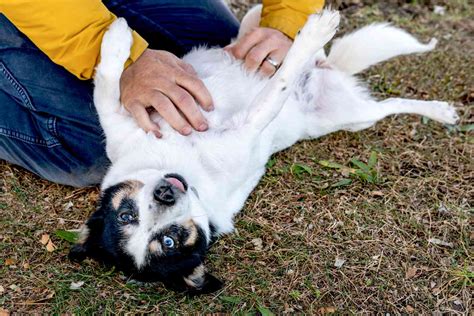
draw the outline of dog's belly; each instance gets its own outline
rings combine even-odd
[[[254,74],[249,74],[244,68],[241,61],[236,60],[230,56],[221,49],[213,49],[209,50],[199,49],[193,51],[184,57],[183,59],[192,65],[209,91],[213,99],[215,110],[210,112],[202,112],[209,122],[210,130],[221,131],[235,130],[245,124],[250,108],[252,102],[255,97],[263,88],[268,79]]]

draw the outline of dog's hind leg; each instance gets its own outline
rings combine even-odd
[[[390,115],[397,114],[416,114],[424,116],[441,123],[446,124],[455,124],[459,118],[454,107],[445,102],[437,101],[425,101],[396,98],[392,98],[379,102],[369,101],[366,107],[365,106],[366,111],[357,111],[359,114],[363,112],[363,115],[354,114],[351,122],[341,122],[340,129],[351,131],[353,132],[365,129],[373,125],[378,121]]]
[[[324,10],[321,14],[313,15],[309,18],[306,24],[296,38],[294,43],[290,49],[282,66],[269,81],[264,88],[253,101],[250,108],[255,110],[251,111],[249,121],[251,130],[255,132],[256,138],[278,114],[292,91],[295,83],[297,79],[314,59],[314,57],[334,35],[339,24],[340,17],[337,11]]]
[[[460,119],[456,112],[455,108],[446,102],[440,101],[424,101],[407,99],[397,98],[392,98],[379,102],[378,101],[379,114],[385,116],[393,114],[400,114],[404,113],[409,114],[416,114],[424,116],[443,124],[454,124]]]

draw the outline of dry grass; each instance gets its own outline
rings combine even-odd
[[[237,232],[218,241],[210,253],[209,266],[214,273],[226,280],[226,287],[215,295],[191,298],[166,291],[159,285],[145,286],[126,282],[120,274],[105,270],[89,260],[81,266],[67,261],[68,243],[54,236],[55,230],[77,228],[93,209],[98,195],[97,188],[76,190],[46,182],[16,167],[0,162],[1,182],[0,208],[3,216],[0,222],[0,306],[9,311],[50,313],[137,312],[207,313],[222,312],[264,314],[268,310],[278,314],[287,313],[420,313],[445,312],[468,315],[472,310],[473,269],[472,252],[472,205],[474,193],[473,132],[464,132],[410,116],[400,116],[387,119],[373,128],[356,134],[341,132],[310,142],[301,143],[274,157],[270,168],[237,220]],[[398,96],[448,100],[454,103],[462,116],[461,127],[472,124],[474,85],[472,21],[466,2],[453,0],[445,3],[449,9],[445,16],[433,15],[431,7],[414,4],[394,5],[345,5],[343,31],[375,21],[390,20],[426,40],[434,35],[442,40],[436,52],[420,57],[413,56],[397,59],[366,72],[363,77],[379,97]],[[372,151],[377,152],[378,160],[375,169],[380,179],[375,185],[338,171],[321,166],[317,161],[326,160],[347,165],[352,157],[366,162]],[[57,249],[51,253],[39,242],[43,234],[49,234]],[[70,283],[85,281],[80,290],[69,290]],[[248,1],[233,1],[235,9],[245,7]],[[352,179],[346,186],[332,186],[343,179]],[[336,259],[345,260],[341,267],[335,267]],[[432,239],[442,241],[444,245],[431,243]],[[312,173],[302,172],[302,165]]]

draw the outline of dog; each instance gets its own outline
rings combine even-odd
[[[424,45],[404,31],[387,24],[372,24],[333,42],[330,52],[327,57],[323,49],[336,33],[340,18],[338,11],[324,10],[318,14],[312,15],[297,36],[283,64],[271,79],[247,72],[241,63],[220,48],[197,48],[185,56],[184,60],[193,66],[213,97],[215,110],[205,114],[210,126],[208,131],[185,136],[175,132],[156,112],[151,118],[161,126],[163,138],[159,139],[141,129],[120,103],[119,81],[132,44],[131,32],[124,19],[119,18],[110,27],[102,40],[101,57],[95,76],[94,101],[106,139],[106,150],[112,164],[103,180],[99,205],[84,225],[80,238],[70,251],[70,258],[78,262],[90,257],[106,265],[112,265],[138,281],[154,282],[159,281],[169,288],[190,293],[210,293],[222,287],[222,282],[206,271],[204,264],[206,253],[214,238],[233,231],[233,220],[264,173],[266,164],[271,155],[305,139],[313,139],[339,130],[358,131],[369,127],[388,115],[406,113],[422,115],[441,123],[454,124],[458,119],[455,109],[446,102],[400,99],[374,100],[353,75],[375,64],[399,55],[426,52],[435,48],[436,40]],[[258,9],[250,11],[242,26],[242,31],[258,25]]]

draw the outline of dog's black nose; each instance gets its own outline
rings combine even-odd
[[[172,185],[168,183],[164,183],[162,182],[156,187],[153,194],[154,194],[154,199],[161,204],[169,206],[173,205],[175,202],[175,195],[172,188]]]

